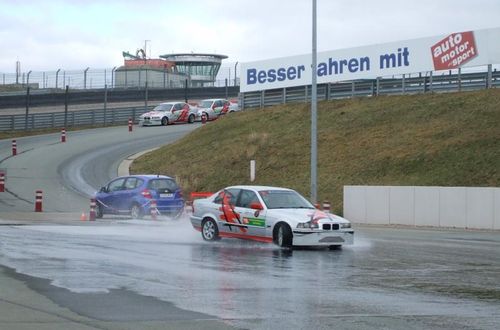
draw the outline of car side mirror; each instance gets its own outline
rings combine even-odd
[[[250,208],[256,210],[263,210],[263,205],[262,207],[261,203],[257,202],[253,202],[250,204]]]
[[[105,187],[101,187],[100,190],[100,192],[108,192],[107,188]]]

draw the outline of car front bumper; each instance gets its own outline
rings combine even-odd
[[[343,245],[352,245],[354,240],[354,230],[339,230],[337,231],[313,231],[309,232],[303,231],[293,231],[293,246],[320,246]]]
[[[142,126],[154,126],[161,125],[161,119],[157,119],[143,120],[142,119],[139,121],[139,125]]]

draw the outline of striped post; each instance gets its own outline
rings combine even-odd
[[[36,190],[35,201],[35,212],[42,212],[42,190]]]
[[[129,118],[128,121],[128,131],[131,132],[132,132],[133,128],[133,125],[132,118]]]
[[[64,127],[61,131],[61,141],[62,143],[66,142],[66,131]]]
[[[329,201],[324,201],[323,204],[323,210],[327,212],[330,212],[331,208],[331,205]]]
[[[158,211],[157,208],[157,204],[156,200],[152,199],[150,205],[150,213],[152,220],[157,220],[157,215]]]
[[[17,144],[16,140],[12,140],[12,156],[16,156],[17,154]]]
[[[90,208],[89,217],[89,221],[95,221],[96,219],[96,200],[97,199],[93,198],[91,199],[90,200]]]
[[[5,176],[3,172],[0,172],[0,192],[4,192],[5,190]]]

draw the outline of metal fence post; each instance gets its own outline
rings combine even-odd
[[[433,73],[434,72],[430,71],[429,78],[429,92],[433,92]]]
[[[406,91],[406,77],[404,73],[402,76],[402,94],[404,95]]]
[[[377,77],[376,80],[376,96],[379,96],[380,90],[380,77]]]
[[[29,113],[30,95],[30,88],[28,85],[27,89],[26,98],[26,104],[25,121],[25,130],[28,130],[28,119]]]
[[[65,107],[64,116],[64,127],[68,127],[67,124],[68,106],[68,93],[69,87],[70,86],[66,85],[65,95],[65,99],[64,103]]]
[[[146,81],[145,84],[145,112],[149,111],[148,110],[148,81]]]
[[[460,93],[462,88],[461,84],[462,86],[461,75],[461,68],[458,68],[458,90]]]
[[[59,73],[61,70],[62,69],[58,69],[56,72],[56,75],[55,88],[58,89],[58,77]]]
[[[103,122],[103,126],[106,126],[107,107],[107,99],[108,95],[107,84],[105,85],[104,96],[104,107],[103,111],[104,115]]]
[[[489,64],[488,67],[487,75],[486,88],[488,89],[492,88],[492,64]]]
[[[84,89],[88,88],[87,87],[87,73],[89,69],[89,67],[87,67],[84,71]]]
[[[283,88],[282,91],[282,103],[285,104],[286,104],[286,88]]]
[[[354,97],[355,91],[355,83],[353,80],[351,83],[351,97]]]

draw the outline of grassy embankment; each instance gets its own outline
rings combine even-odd
[[[421,185],[444,186],[500,186],[500,89],[475,92],[398,96],[340,100],[320,102],[318,106],[318,201],[330,200],[335,212],[342,211],[342,190],[344,185]],[[249,161],[255,158],[257,166],[256,184],[292,187],[308,198],[310,189],[310,105],[305,103],[269,107],[237,113],[208,124],[179,141],[143,156],[134,162],[131,169],[132,173],[156,173],[174,176],[187,193],[194,191],[215,191],[227,185],[249,184]]]

